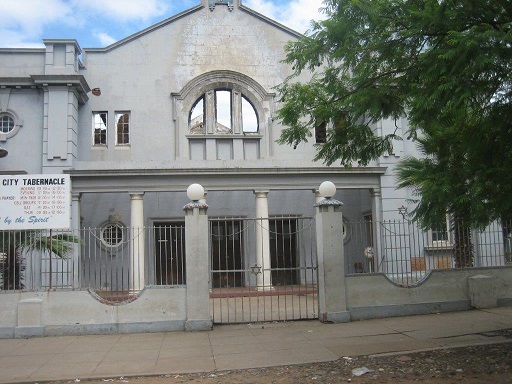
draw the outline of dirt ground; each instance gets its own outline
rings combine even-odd
[[[109,378],[93,381],[83,381],[79,384],[129,383],[134,384],[171,384],[184,383],[217,384],[310,384],[318,383],[327,384],[349,383],[364,384],[392,383],[409,384],[415,383],[443,384],[450,383],[479,384],[483,383],[512,384],[512,330],[507,330],[511,340],[505,343],[439,350],[406,354],[397,354],[382,356],[372,356],[344,357],[334,362],[321,363],[264,368],[195,374],[177,374],[149,377]],[[357,369],[367,372],[359,376],[355,375]]]

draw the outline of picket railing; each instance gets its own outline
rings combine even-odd
[[[129,300],[146,286],[182,286],[186,284],[185,235],[185,226],[183,222],[151,227],[133,228],[117,226],[98,228],[85,228],[75,231],[0,231],[0,292],[19,291],[73,290],[89,290],[103,299],[117,301]],[[487,267],[497,267],[511,265],[511,223],[493,223],[482,229],[471,229],[457,232],[453,228],[433,230],[421,230],[416,223],[405,220],[379,222],[346,222],[343,236],[347,274],[385,273],[394,283],[406,286],[414,285],[426,277],[431,270],[441,269]],[[312,235],[309,246],[313,248],[315,240]],[[298,260],[304,256],[298,251]],[[139,241],[142,235],[145,241]]]

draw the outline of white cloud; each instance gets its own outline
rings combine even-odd
[[[96,13],[107,17],[111,17],[120,20],[127,21],[136,19],[141,20],[148,20],[154,17],[160,16],[166,13],[168,9],[167,2],[164,0],[84,0],[71,0],[73,6],[83,11]]]
[[[282,12],[278,9],[284,6],[279,6],[274,3],[270,1],[262,0],[244,0],[242,4],[264,15],[273,19],[277,19],[277,14]]]
[[[94,36],[99,40],[101,45],[104,47],[108,46],[116,42],[118,40],[104,32],[94,32]]]
[[[0,26],[0,47],[43,47],[42,38],[75,38],[86,45],[92,44],[90,37],[96,38],[104,46],[109,45],[115,41],[175,13],[199,4],[201,0],[0,0],[0,12],[2,19]],[[305,32],[310,26],[310,20],[322,18],[317,9],[322,6],[322,0],[243,0],[243,4],[300,32]]]
[[[2,15],[2,20],[0,32],[0,46],[19,46],[42,46],[40,36],[45,26],[51,24],[60,20],[64,20],[70,15],[71,11],[69,4],[62,0],[25,0],[21,1],[5,0],[0,0],[0,12]]]
[[[323,5],[323,0],[291,0],[285,3],[279,3],[275,0],[245,0],[243,4],[295,30],[302,33],[309,29],[311,25],[311,20],[318,20],[325,19],[325,16],[318,11]]]
[[[0,29],[0,48],[43,48],[44,46],[43,42],[39,39],[36,38],[32,40],[23,33],[1,28]]]

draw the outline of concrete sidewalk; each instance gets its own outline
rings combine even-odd
[[[215,326],[214,331],[189,333],[185,332],[52,337],[32,339],[0,339],[0,383],[118,377],[227,370],[336,360],[343,356],[366,355],[396,352],[402,352],[500,342],[512,342],[495,331],[512,327],[512,306],[495,309],[370,320],[339,324],[323,324],[317,321],[313,321]]]

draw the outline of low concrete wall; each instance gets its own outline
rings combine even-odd
[[[86,291],[37,292],[23,293],[9,293],[0,295],[0,338],[60,335],[103,334],[137,332],[152,332],[184,330],[187,318],[186,309],[186,288],[180,287],[171,288],[146,288],[137,299],[129,303],[118,305],[110,305],[101,303]]]
[[[401,287],[390,282],[383,274],[361,275],[355,275],[347,276],[346,281],[347,306],[351,316],[351,320],[388,317],[394,316],[465,310],[472,308],[472,292],[470,292],[470,278],[484,275],[492,278],[488,280],[493,283],[485,288],[485,294],[494,295],[498,306],[512,305],[512,268],[504,267],[502,268],[482,268],[459,270],[434,270],[421,285],[413,287]]]
[[[147,287],[137,299],[129,303],[118,305],[110,305],[102,303],[86,291],[73,291],[5,293],[0,295],[0,338],[64,335],[130,333],[143,332],[159,332],[191,329],[190,320],[196,324],[197,319],[187,319],[187,287]],[[423,283],[414,287],[401,287],[394,284],[381,274],[347,276],[345,280],[347,310],[352,320],[464,310],[494,302],[499,306],[512,305],[512,268],[508,267],[459,270],[434,270]],[[211,325],[211,321],[202,321],[199,329],[208,329]]]

